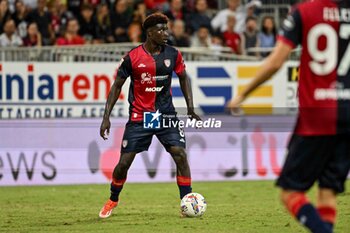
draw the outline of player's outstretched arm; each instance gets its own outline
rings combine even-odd
[[[239,107],[242,103],[248,96],[248,95],[265,82],[277,72],[281,67],[287,59],[289,55],[292,50],[292,47],[284,42],[278,41],[275,48],[271,54],[266,58],[261,67],[258,71],[255,78],[248,84],[246,88],[233,99],[228,102],[227,106],[229,110],[233,112],[237,111]]]
[[[103,117],[103,120],[100,127],[100,135],[104,140],[108,139],[107,136],[109,135],[110,127],[110,122],[109,118],[114,106],[118,99],[120,95],[122,88],[123,84],[124,84],[126,79],[118,77],[117,77],[114,82],[109,93],[108,98],[105,105],[105,109]]]
[[[179,75],[180,84],[183,95],[184,95],[187,107],[187,113],[191,119],[195,119],[199,121],[201,121],[201,118],[194,112],[193,97],[192,91],[188,76],[187,75],[186,70],[185,70]]]

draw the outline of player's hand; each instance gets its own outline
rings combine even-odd
[[[187,114],[188,116],[191,120],[194,119],[197,121],[202,121],[202,119],[192,110],[188,110]]]
[[[100,129],[100,136],[105,140],[107,140],[109,135],[110,129],[111,124],[109,118],[107,119],[104,118],[101,124]]]
[[[239,95],[237,95],[237,96],[229,101],[226,106],[232,115],[242,115],[242,109],[240,107],[245,98],[243,96]]]

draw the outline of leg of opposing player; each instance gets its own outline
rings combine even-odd
[[[119,199],[119,195],[122,190],[127,177],[127,173],[135,157],[136,153],[135,152],[131,152],[129,153],[122,153],[120,157],[120,159],[117,165],[114,170],[110,189],[111,191],[110,199],[106,202],[104,206],[101,210],[99,214],[100,219],[101,218],[105,218],[109,217],[112,213],[113,209],[118,205]]]
[[[171,155],[176,165],[177,173],[177,182],[179,189],[180,195],[180,199],[181,199],[187,194],[192,192],[191,181],[191,176],[190,169],[187,158],[187,155],[184,148],[176,146],[172,146],[168,151]]]

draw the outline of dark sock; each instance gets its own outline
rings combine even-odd
[[[336,217],[336,209],[332,207],[326,206],[321,206],[317,208],[317,210],[321,218],[324,222],[328,229],[331,229],[329,230],[333,231],[334,224]]]
[[[286,206],[290,213],[298,219],[301,224],[302,224],[313,232],[316,233],[329,233],[333,232],[329,230],[326,226],[320,215],[314,207],[307,199],[304,193],[302,192],[297,192],[290,194],[290,195],[286,203]]]
[[[324,222],[324,223],[328,230],[330,230],[330,232],[333,232],[333,228],[334,224],[329,222]]]
[[[119,201],[119,195],[123,188],[124,182],[125,184],[126,179],[122,180],[119,180],[113,179],[110,186],[111,195],[110,196],[110,200],[114,201],[115,202]]]
[[[296,215],[296,216],[300,223],[311,230],[311,232],[318,233],[330,233],[332,232],[325,224],[317,211],[314,207],[314,206],[309,203],[302,205],[301,207]]]
[[[187,194],[192,192],[191,181],[191,177],[177,176],[177,182],[179,189],[180,195],[180,199],[181,199]]]

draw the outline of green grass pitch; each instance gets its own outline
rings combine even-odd
[[[179,201],[176,183],[152,184],[126,184],[121,195],[121,203],[109,219],[98,219],[98,212],[109,196],[109,185],[42,186],[28,187],[0,187],[0,232],[138,232],[142,233],[153,232],[210,232],[214,233],[221,232],[270,233],[307,232],[292,219],[281,205],[278,199],[278,189],[274,188],[273,181],[248,181],[243,182],[194,182],[193,190],[204,195],[208,203],[208,210],[202,218],[179,218]],[[339,196],[338,203],[338,220],[335,231],[339,233],[350,233],[350,181],[347,181],[347,192]],[[310,200],[315,200],[315,188],[309,194]]]

